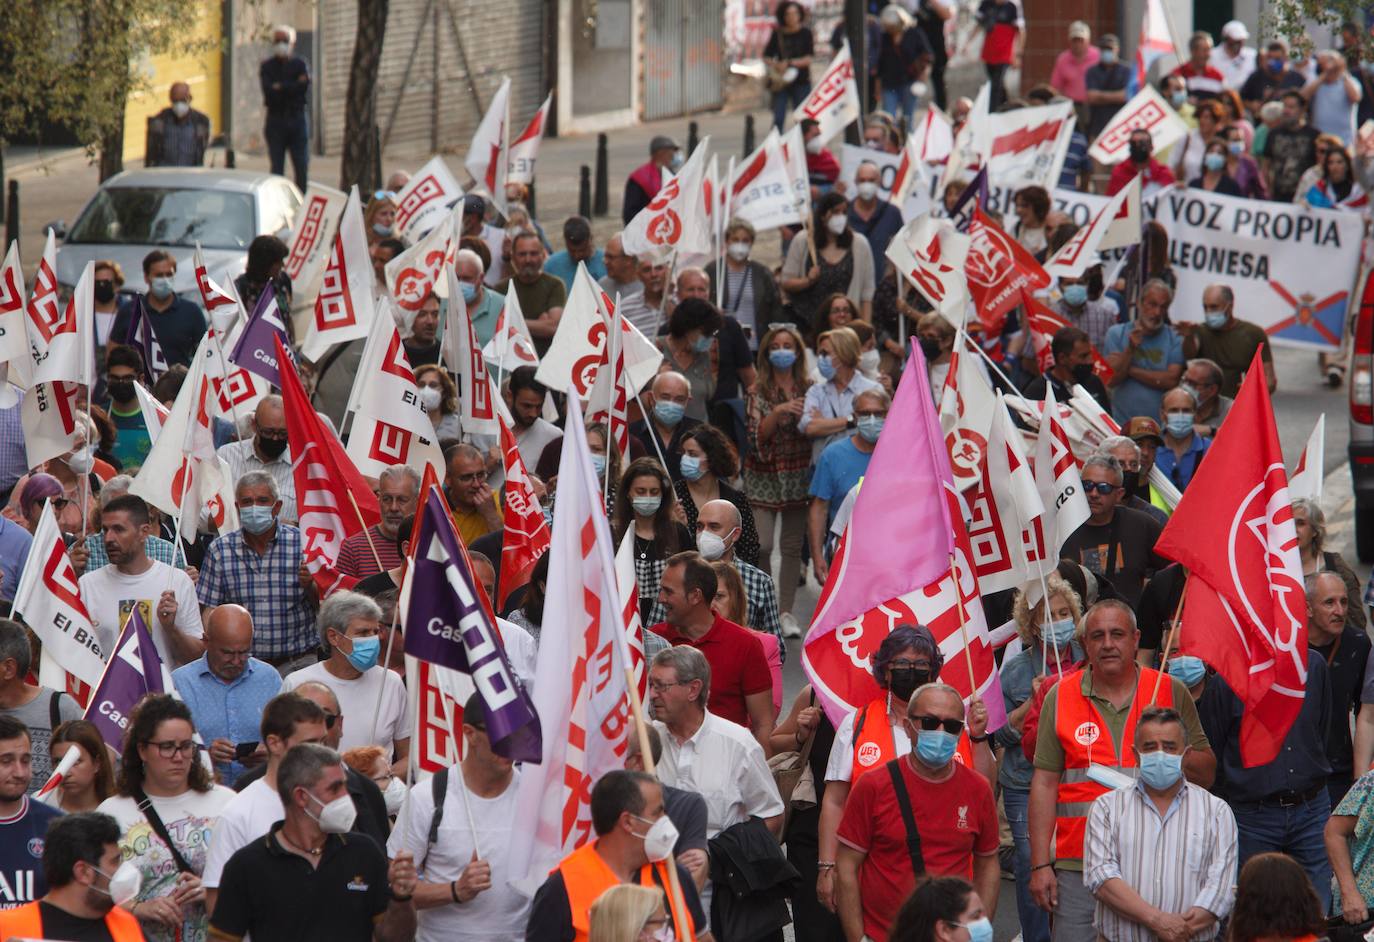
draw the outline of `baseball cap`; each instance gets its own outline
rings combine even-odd
[[[679,147],[672,138],[665,135],[657,135],[652,138],[649,147],[649,151],[651,155],[657,151],[667,149],[675,150]]]
[[[1119,49],[1120,45],[1118,37],[1114,34],[1110,33],[1103,33],[1097,40],[1095,44],[1099,49]]]
[[[1231,20],[1224,25],[1221,31],[1222,38],[1243,42],[1249,39],[1249,35],[1248,30],[1244,23],[1238,20]]]
[[[1074,21],[1068,28],[1068,38],[1072,40],[1076,38],[1090,39],[1091,31],[1089,26],[1085,21]]]
[[[1154,438],[1157,444],[1162,444],[1163,440],[1158,423],[1152,418],[1144,416],[1137,416],[1130,419],[1124,430],[1126,436],[1137,442],[1145,438]]]
[[[463,215],[484,215],[486,206],[484,198],[476,194],[467,194],[463,200]]]

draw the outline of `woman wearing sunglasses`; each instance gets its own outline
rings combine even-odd
[[[918,688],[937,679],[945,660],[929,628],[905,623],[892,630],[869,661],[879,692],[867,705],[844,719],[837,729],[826,770],[819,828],[819,858],[818,897],[828,909],[835,910],[835,865],[838,846],[838,830],[851,789],[862,776],[875,770],[881,771],[888,761],[912,753],[913,742],[907,721],[908,701]],[[979,772],[990,785],[996,779],[996,761],[986,740],[987,710],[980,698],[970,703],[967,732],[962,720],[957,721],[956,742],[957,760]]]
[[[201,880],[209,838],[220,813],[235,792],[212,782],[207,764],[201,761],[190,711],[186,704],[165,693],[146,696],[133,711],[126,730],[117,794],[101,803],[98,810],[115,818],[120,826],[122,859],[137,866],[142,876],[140,892],[127,908],[138,918],[148,942],[204,942],[209,926]]]

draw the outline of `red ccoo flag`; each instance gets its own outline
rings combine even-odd
[[[337,588],[345,588],[357,583],[334,569],[343,539],[379,522],[380,512],[376,495],[346,454],[338,438],[322,423],[294,370],[285,368],[280,371],[283,402],[292,457],[304,562],[314,578],[321,598]],[[278,364],[291,364],[279,338],[273,336]]]
[[[1214,667],[1244,704],[1240,746],[1243,765],[1251,767],[1273,761],[1301,708],[1305,694],[1308,650],[1304,583],[1284,464],[1260,357],[1257,351],[1232,409],[1233,420],[1223,426],[1158,541],[1155,551],[1188,567],[1189,579],[1179,646]]]
[[[535,495],[513,434],[502,418],[500,422],[501,443],[504,454],[505,484],[504,534],[497,599],[492,601],[499,607],[504,607],[511,592],[529,582],[530,574],[538,560],[550,546],[550,531]]]

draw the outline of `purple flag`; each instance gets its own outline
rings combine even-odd
[[[962,192],[950,214],[956,228],[961,232],[968,232],[974,213],[974,209],[979,206],[987,206],[989,197],[987,167],[983,166]]]
[[[142,355],[146,373],[149,377],[150,381],[154,381],[169,369],[168,365],[155,335],[150,318],[145,308],[142,296],[137,296],[123,342],[138,349]]]
[[[98,727],[105,742],[115,749],[120,750],[130,714],[137,703],[149,693],[166,693],[163,665],[145,622],[140,605],[135,605],[125,623],[99,683],[89,699],[85,717]]]
[[[278,304],[277,293],[269,286],[260,295],[258,301],[227,360],[241,368],[259,376],[275,387],[281,388],[279,369],[274,338],[279,338],[282,346],[294,363],[294,356]]]
[[[483,701],[487,731],[494,752],[510,760],[537,763],[543,759],[540,719],[530,697],[513,672],[488,602],[474,579],[468,554],[457,536],[437,488],[429,488],[413,541],[414,555],[404,633],[406,655],[470,675]]]

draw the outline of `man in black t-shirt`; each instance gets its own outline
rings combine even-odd
[[[1347,622],[1347,591],[1342,577],[1336,572],[1321,571],[1305,577],[1309,649],[1322,655],[1329,668],[1331,716],[1327,726],[1326,753],[1332,769],[1327,786],[1332,808],[1337,806],[1354,780],[1353,763],[1354,756],[1350,716],[1360,712],[1362,690],[1365,685],[1371,642],[1364,630]]]
[[[1300,90],[1307,83],[1302,74],[1290,68],[1287,44],[1279,38],[1270,41],[1266,47],[1264,58],[1259,61],[1255,70],[1242,84],[1239,93],[1245,106],[1256,113],[1261,105],[1288,90]]]
[[[1271,200],[1286,203],[1291,202],[1304,172],[1317,162],[1316,140],[1320,132],[1306,123],[1306,101],[1299,92],[1290,91],[1283,94],[1283,117],[1280,125],[1271,129],[1267,136],[1263,153],[1264,165]]]
[[[1065,541],[1060,557],[1075,561],[1110,581],[1120,597],[1134,609],[1138,607],[1146,579],[1166,563],[1154,554],[1154,546],[1162,530],[1159,524],[1146,514],[1119,505],[1125,498],[1122,467],[1115,457],[1097,455],[1085,461],[1081,474],[1091,516]]]

